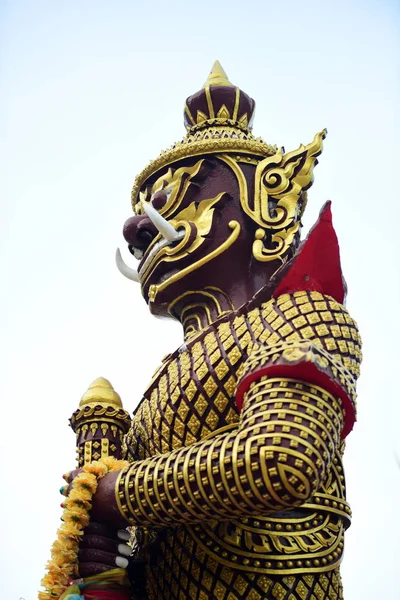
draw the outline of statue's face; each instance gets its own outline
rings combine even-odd
[[[247,274],[250,267],[252,240],[254,236],[255,225],[243,212],[240,201],[240,193],[237,179],[229,166],[217,157],[192,159],[181,163],[174,168],[166,169],[143,188],[135,208],[137,214],[126,222],[124,232],[132,253],[139,258],[138,270],[142,292],[152,311],[156,313],[165,313],[169,304],[182,294],[191,289],[196,290],[209,285],[216,286],[223,290],[230,287],[234,278],[238,280]],[[160,232],[154,222],[154,210],[177,232],[176,240],[168,241],[169,232]]]
[[[326,131],[317,134],[311,143],[287,154],[277,150],[275,155],[264,158],[240,154],[219,154],[187,159],[157,173],[144,184],[135,205],[136,216],[126,221],[124,234],[132,253],[139,259],[138,272],[143,295],[154,313],[168,314],[168,306],[186,292],[198,290],[208,286],[216,287],[224,292],[240,285],[244,292],[242,296],[248,298],[268,281],[271,274],[292,255],[299,239],[302,215],[306,202],[306,191],[312,183],[312,174]]]

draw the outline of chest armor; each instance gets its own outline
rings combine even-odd
[[[269,576],[288,577],[298,574],[336,572],[342,556],[344,532],[350,522],[350,510],[345,499],[345,483],[342,465],[343,443],[319,491],[302,507],[268,516],[237,519],[230,521],[215,521],[193,526],[179,526],[162,533],[156,563],[174,574],[185,566],[185,556],[193,556],[193,565],[187,568],[187,577],[216,582],[229,572],[242,577],[253,577],[253,590],[259,585],[257,581],[264,576],[270,581]],[[145,393],[135,415],[132,427],[127,437],[127,450],[132,460],[143,459],[193,444],[237,427],[239,416],[235,401],[235,391],[239,370],[251,351],[252,345],[263,341],[263,325],[259,307],[241,316],[229,315],[198,334],[171,355],[166,357]],[[148,577],[153,581],[154,597],[161,597],[159,587],[155,582],[156,572],[153,567]]]

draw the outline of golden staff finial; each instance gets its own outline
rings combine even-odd
[[[212,85],[225,86],[232,86],[234,85],[230,82],[226,73],[217,59],[213,65],[209,75],[206,82],[203,87]]]
[[[95,402],[103,404],[115,405],[122,408],[122,403],[119,395],[108,380],[102,377],[99,377],[91,383],[88,389],[82,397],[79,406],[82,407]]]
[[[76,435],[76,439],[78,467],[111,455],[119,460],[122,455],[122,449],[123,437],[128,431],[131,421],[129,414],[124,409],[119,395],[107,379],[100,377],[93,381],[81,399],[78,408],[73,414],[69,422]]]

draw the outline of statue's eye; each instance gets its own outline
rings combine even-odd
[[[155,193],[152,198],[151,202],[154,208],[159,211],[160,210],[164,207],[167,201],[170,194],[170,192],[167,187],[167,189],[165,190],[161,190]]]
[[[164,207],[167,201],[167,194],[163,191],[157,191],[153,196],[151,200],[151,202],[154,208],[159,211],[160,210]]]

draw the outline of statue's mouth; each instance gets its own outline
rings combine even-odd
[[[145,214],[139,229],[136,222],[134,235],[124,237],[132,240],[129,250],[139,262],[137,269],[133,269],[125,264],[119,251],[117,249],[116,260],[119,270],[127,277],[141,284],[143,294],[146,295],[150,284],[156,284],[156,279],[177,270],[186,273],[189,266],[187,262],[194,262],[195,266],[200,266],[196,260],[197,251],[209,235],[213,220],[215,206],[226,193],[222,192],[216,196],[204,199],[200,202],[193,202],[182,210],[170,220],[161,215],[153,204],[154,199],[159,199],[154,196],[152,202],[143,203],[143,210]]]
[[[132,280],[140,283],[143,287],[147,282],[162,255],[170,257],[181,251],[188,241],[190,230],[188,232],[185,227],[181,225],[178,229],[174,229],[167,221],[158,215],[155,218],[153,212],[149,211],[155,222],[158,232],[155,236],[152,232],[146,230],[146,234],[147,248],[143,244],[143,236],[141,248],[130,244],[129,251],[139,262],[137,269],[130,267],[124,262],[119,249],[117,249],[116,256],[117,267],[123,275]]]
[[[157,257],[160,251],[164,248],[177,246],[185,236],[186,230],[182,229],[176,232],[178,234],[175,240],[170,241],[162,237],[156,241],[159,236],[153,240],[144,253],[142,258],[139,263],[138,270],[139,277],[141,282],[144,282],[153,265],[157,262]]]

